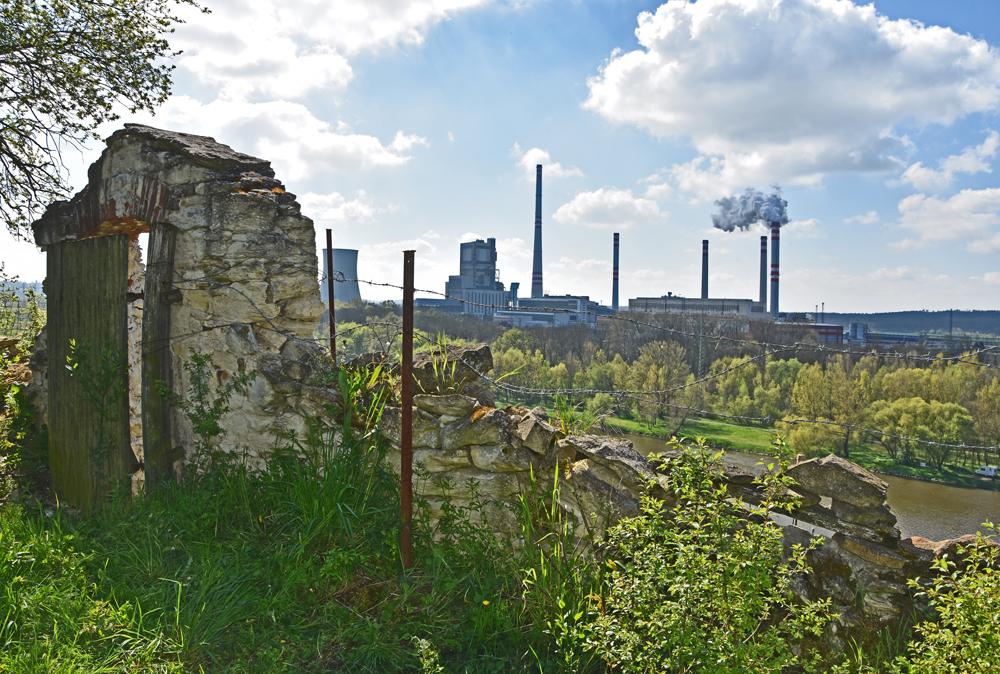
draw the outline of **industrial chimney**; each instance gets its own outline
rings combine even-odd
[[[537,164],[536,169],[535,215],[534,230],[534,239],[533,262],[531,298],[543,298],[542,251],[542,164]]]
[[[771,234],[771,287],[770,310],[773,318],[777,319],[779,315],[779,252],[780,224],[775,222],[770,222]]]
[[[760,236],[760,268],[759,291],[759,302],[766,312],[767,300],[767,236]]]
[[[616,231],[613,235],[613,276],[612,299],[612,311],[617,312],[619,307],[619,245],[620,235]]]
[[[708,299],[708,282],[709,248],[709,240],[702,240],[702,268],[701,291],[701,299]]]

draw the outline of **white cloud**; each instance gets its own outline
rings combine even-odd
[[[177,29],[171,45],[184,50],[177,60],[179,68],[187,71],[201,82],[219,89],[220,96],[228,100],[258,98],[299,98],[315,90],[334,92],[342,90],[352,78],[353,72],[348,59],[361,52],[402,45],[419,45],[433,26],[463,11],[487,4],[490,0],[427,0],[417,3],[401,0],[332,0],[325,2],[310,0],[286,0],[280,4],[237,2],[233,0],[219,0],[211,4],[212,13],[205,15],[190,7],[180,13],[189,22]]]
[[[594,228],[625,229],[642,224],[660,221],[666,218],[667,213],[661,212],[656,202],[649,199],[634,196],[630,190],[603,187],[593,191],[579,192],[573,199],[558,208],[553,216],[556,221],[564,224],[583,225]]]
[[[386,209],[378,207],[365,191],[361,190],[351,200],[338,192],[333,192],[325,194],[307,193],[298,197],[304,215],[311,218],[318,225],[336,224],[346,222],[354,224],[372,221],[376,215],[385,211]]]
[[[549,152],[541,148],[533,147],[527,150],[522,149],[516,141],[511,148],[511,154],[528,177],[534,179],[537,165],[542,163],[544,178],[583,177],[583,173],[578,167],[565,167],[560,163],[552,160]]]
[[[966,248],[972,252],[985,253],[1000,252],[1000,188],[966,189],[946,199],[922,194],[917,194],[906,197],[899,202],[900,227],[908,232],[909,237],[900,241],[896,246],[904,249],[920,247],[929,243],[961,239],[967,241]]]
[[[822,234],[819,229],[820,221],[815,218],[793,220],[789,222],[781,228],[784,236],[795,239],[802,239],[821,238]]]
[[[868,274],[869,279],[877,281],[891,281],[911,279],[914,275],[913,271],[909,266],[902,265],[894,267],[882,267]]]
[[[373,244],[361,243],[355,247],[359,250],[358,259],[358,277],[379,282],[400,283],[402,278],[402,250],[415,250],[415,284],[417,288],[429,288],[434,290],[443,291],[443,279],[450,273],[457,273],[457,246],[453,257],[449,255],[447,250],[439,254],[439,249],[435,242],[440,238],[432,229],[420,235],[405,239],[385,241]],[[367,300],[401,299],[401,291],[393,288],[384,288],[365,284],[360,287],[362,296]]]
[[[991,173],[990,161],[995,157],[1000,146],[1000,134],[992,130],[980,145],[967,147],[959,154],[950,156],[941,161],[937,170],[924,166],[922,162],[917,162],[909,166],[901,176],[902,180],[919,190],[932,192],[944,190],[951,186],[957,174]]]
[[[879,216],[878,212],[874,210],[870,210],[870,211],[845,218],[843,222],[846,224],[852,224],[873,225],[879,223]]]
[[[985,272],[982,276],[978,277],[973,277],[972,281],[973,280],[981,281],[981,282],[1000,285],[1000,272]]]
[[[420,147],[429,147],[430,143],[426,138],[411,134],[407,134],[400,130],[398,130],[393,140],[388,147],[393,151],[402,154],[410,152],[413,148]]]
[[[157,125],[210,136],[239,150],[271,160],[280,179],[297,180],[322,172],[402,166],[411,160],[411,149],[427,145],[426,139],[399,131],[387,145],[375,136],[346,131],[342,125],[333,125],[315,116],[312,111],[300,103],[284,101],[271,101],[254,103],[218,100],[202,103],[188,96],[174,96],[165,103],[149,121]]]
[[[640,181],[647,186],[644,193],[645,198],[656,200],[661,200],[669,198],[673,193],[673,187],[668,181],[668,177],[660,173],[654,173]]]
[[[832,172],[901,170],[912,143],[895,130],[903,123],[946,124],[971,113],[996,109],[1000,103],[1000,55],[985,42],[947,29],[879,16],[873,4],[857,5],[849,0],[700,0],[696,3],[672,1],[638,16],[638,49],[613,52],[598,74],[588,80],[589,94],[584,106],[614,122],[635,125],[659,137],[689,138],[698,153],[694,160],[674,167],[673,176],[678,186],[701,199],[710,199],[746,186],[776,181],[815,185]]]

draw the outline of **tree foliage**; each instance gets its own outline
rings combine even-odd
[[[117,119],[122,112],[151,111],[169,95],[173,66],[165,60],[173,54],[166,38],[180,20],[175,13],[181,5],[196,6],[194,0],[0,0],[0,217],[11,232],[23,234],[27,225],[48,202],[66,195],[62,150],[68,145],[77,146],[94,137],[99,125]]]

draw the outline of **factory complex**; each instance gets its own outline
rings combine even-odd
[[[769,197],[749,189],[739,196],[719,200],[720,212],[712,218],[716,227],[725,231],[748,228],[759,221],[768,227],[771,236],[761,236],[758,294],[756,298],[713,298],[709,291],[709,240],[702,240],[701,291],[699,297],[687,297],[671,293],[655,297],[631,297],[625,306],[619,306],[620,232],[613,233],[611,306],[605,306],[584,295],[548,295],[544,291],[542,208],[542,164],[536,166],[533,250],[530,295],[521,297],[519,283],[511,282],[508,288],[499,278],[496,239],[492,237],[459,243],[459,273],[448,276],[442,297],[416,298],[416,308],[470,316],[507,326],[524,328],[582,326],[596,328],[599,317],[626,311],[637,314],[684,314],[734,322],[738,332],[749,332],[751,321],[778,321],[785,328],[811,334],[822,344],[839,344],[847,340],[857,343],[867,338],[865,327],[854,325],[846,336],[843,325],[818,322],[819,314],[784,314],[779,311],[780,270],[780,228],[789,221],[785,212],[786,203],[777,191]],[[336,301],[348,303],[360,301],[357,278],[357,249],[333,249],[333,275],[337,282]],[[324,276],[328,273],[324,249],[322,257]],[[326,288],[322,283],[322,301],[327,301]]]
[[[559,327],[579,325],[595,328],[599,316],[619,312],[619,287],[620,233],[613,233],[612,301],[610,308],[581,295],[549,295],[544,292],[542,221],[542,164],[536,167],[535,209],[531,288],[530,297],[519,296],[520,283],[512,282],[508,288],[499,280],[495,237],[460,243],[459,274],[448,277],[443,298],[417,298],[416,307],[474,316],[512,327]],[[714,298],[709,295],[709,241],[702,240],[701,297],[689,298],[669,293],[659,297],[636,297],[628,300],[627,311],[639,313],[701,314],[707,317],[752,320],[777,320],[785,317],[778,312],[779,282],[779,242],[781,221],[770,222],[771,242],[771,257],[768,261],[768,237],[760,237],[759,298]],[[822,326],[805,321],[801,324],[824,342],[842,342],[841,326]],[[770,289],[770,312],[768,305],[768,289]]]

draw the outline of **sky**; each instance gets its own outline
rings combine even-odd
[[[810,311],[823,301],[827,311],[886,311],[910,309],[1000,309],[1000,183],[994,173],[1000,149],[1000,3],[993,0],[715,0],[647,2],[632,0],[267,0],[207,2],[211,15],[189,12],[171,40],[177,49],[174,93],[154,116],[122,117],[105,135],[129,120],[209,136],[268,161],[317,226],[317,242],[331,226],[336,247],[359,248],[359,277],[400,283],[403,249],[416,249],[416,286],[442,291],[448,274],[457,274],[460,241],[496,237],[500,279],[530,288],[534,164],[544,164],[544,272],[546,292],[582,294],[610,303],[612,232],[621,231],[621,297],[700,293],[700,241],[710,239],[712,297],[756,298],[761,228],[727,233],[711,227],[716,198],[780,184],[791,220],[782,231],[782,310]],[[5,232],[0,238],[6,270],[32,281],[44,276],[44,257],[31,244],[13,242]],[[68,162],[73,190],[83,188],[87,166],[101,153],[99,143]],[[394,297],[389,291],[361,287],[368,300]]]

